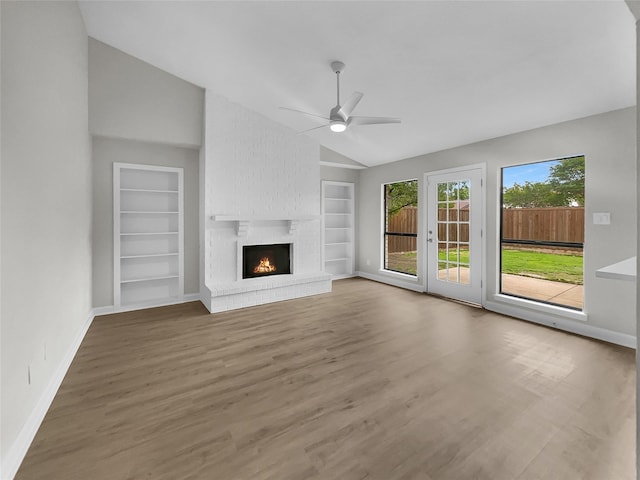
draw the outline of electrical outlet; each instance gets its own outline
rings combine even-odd
[[[369,266],[371,265],[371,263],[370,259],[366,259],[366,265]]]

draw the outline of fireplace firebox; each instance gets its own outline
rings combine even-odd
[[[243,264],[243,279],[274,275],[291,274],[291,243],[283,244],[255,245],[246,245],[242,247]]]

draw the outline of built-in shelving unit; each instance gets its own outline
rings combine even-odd
[[[184,275],[183,246],[184,242],[183,211],[183,170],[179,168],[119,163],[114,163],[114,306],[160,303],[181,298],[184,292]]]
[[[330,181],[322,181],[322,197],[323,251],[322,259],[325,272],[332,274],[334,278],[341,278],[353,276],[354,272],[354,194],[355,188],[354,183]]]

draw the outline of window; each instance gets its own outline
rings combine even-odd
[[[383,185],[384,215],[384,269],[416,276],[417,273],[418,184],[417,179],[391,183]]]
[[[579,310],[583,309],[583,269],[585,160],[582,156],[502,168],[501,274],[501,293]]]

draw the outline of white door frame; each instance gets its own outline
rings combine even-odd
[[[469,165],[425,172],[423,178],[423,207],[422,225],[420,229],[420,243],[419,248],[425,253],[422,256],[422,268],[424,279],[424,291],[428,293],[429,289],[427,243],[428,235],[428,215],[429,211],[428,194],[428,177],[434,175],[447,174],[479,169],[481,178],[481,187],[480,196],[481,200],[480,211],[481,218],[480,223],[482,231],[481,240],[481,284],[480,288],[481,292],[481,304],[483,307],[486,303],[486,239],[487,235],[486,222],[486,163],[478,163]]]

